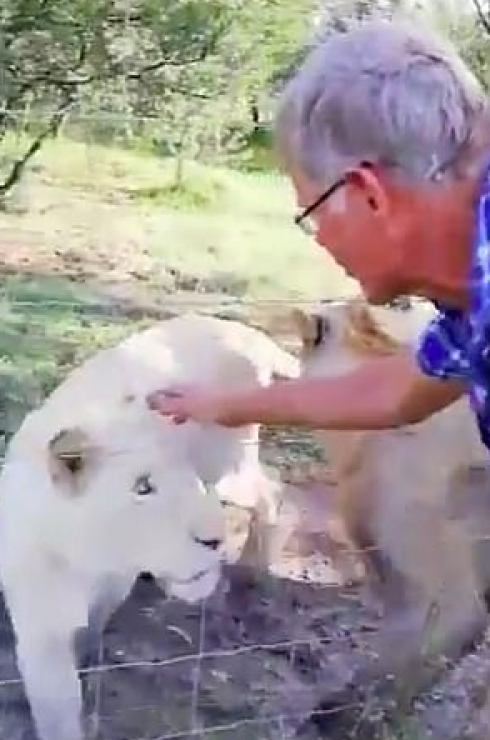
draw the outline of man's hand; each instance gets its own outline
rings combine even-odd
[[[147,402],[150,409],[164,416],[172,417],[174,423],[181,424],[191,420],[202,423],[217,424],[225,426],[233,426],[232,419],[228,418],[225,400],[223,396],[208,389],[204,389],[194,386],[157,391],[147,396]]]

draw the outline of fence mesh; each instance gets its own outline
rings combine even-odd
[[[176,187],[172,162],[102,145],[85,135],[70,138],[69,126],[58,138],[47,143],[0,216],[0,265],[4,273],[0,294],[0,428],[3,450],[23,419],[84,357],[158,320],[190,310],[239,319],[270,332],[293,352],[300,346],[286,318],[293,306],[309,308],[325,300],[343,300],[356,292],[356,286],[294,230],[292,193],[279,175],[240,173],[185,162],[185,180]],[[280,740],[298,731],[300,737],[360,737],[407,738],[407,714],[400,715],[401,727],[386,719],[386,707],[369,684],[360,700],[351,686],[357,663],[364,660],[370,636],[378,630],[379,615],[356,588],[343,583],[334,564],[342,555],[326,534],[326,522],[333,516],[330,471],[321,446],[307,431],[263,429],[260,455],[270,474],[290,492],[283,509],[284,522],[302,523],[269,573],[228,566],[218,591],[203,605],[191,606],[167,599],[154,583],[142,579],[106,630],[97,659],[83,672],[85,711],[91,719],[92,735],[104,740],[165,740],[190,737]],[[6,613],[0,624],[0,737],[33,737],[13,652],[13,638]],[[239,511],[229,511],[230,531],[242,533],[248,524]],[[25,133],[12,136],[10,157]],[[485,685],[488,675],[479,669],[479,685]],[[469,717],[461,713],[458,726]]]
[[[335,591],[334,580],[325,586],[326,557],[313,552],[304,559],[291,558],[284,567],[297,570],[287,590],[278,576],[265,576],[262,584],[238,584],[233,570],[226,574],[219,592],[204,606],[193,607],[168,600],[152,583],[139,582],[132,597],[117,614],[100,645],[99,662],[82,671],[85,691],[84,704],[94,737],[156,740],[198,737],[286,737],[288,726],[295,727],[310,716],[325,719],[362,706],[352,701],[331,709],[319,709],[311,697],[311,687],[296,678],[296,660],[307,673],[318,670],[314,665],[328,662],[328,647],[332,640],[332,617],[339,622],[333,643],[347,646],[350,638],[342,616],[351,603],[343,594],[325,603],[325,587]],[[268,325],[268,318],[290,309],[290,302],[277,299],[247,301],[230,298],[219,301],[203,297],[165,297],[163,305],[146,315],[144,308],[129,315],[115,302],[61,300],[41,294],[40,298],[18,298],[16,282],[13,289],[7,283],[2,298],[3,320],[0,336],[3,348],[1,424],[4,449],[27,413],[39,404],[75,365],[96,350],[159,319],[190,310],[246,319],[256,325]],[[309,434],[264,429],[262,455],[270,473],[286,481],[309,478],[313,465],[325,468],[321,450]],[[19,738],[29,723],[26,707],[21,704],[22,683],[16,668],[7,614],[0,625],[0,684],[3,733]],[[300,588],[308,589],[309,575],[316,568],[320,574],[308,597],[312,604],[305,603]],[[291,683],[292,696],[283,703],[284,682]],[[34,282],[14,276],[28,292]],[[234,529],[246,526],[237,509]],[[303,621],[303,611],[312,613]]]

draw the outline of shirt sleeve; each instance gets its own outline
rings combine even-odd
[[[420,369],[426,375],[442,379],[467,379],[469,368],[467,351],[466,330],[465,323],[462,315],[443,311],[431,321],[421,335],[416,345],[415,354]]]

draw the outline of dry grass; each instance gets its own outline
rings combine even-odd
[[[291,191],[280,175],[253,175],[186,164],[184,186],[172,188],[173,163],[137,153],[61,140],[48,143],[15,194],[9,209],[0,215],[0,267],[5,274],[0,294],[0,376],[3,386],[0,426],[7,436],[17,427],[20,416],[52,387],[67,368],[96,347],[112,341],[155,316],[181,308],[199,308],[204,300],[211,310],[235,299],[248,302],[273,301],[260,307],[261,315],[267,323],[267,312],[281,313],[276,303],[341,296],[355,289],[331,261],[295,229],[291,219],[295,209]],[[10,154],[20,141],[9,141]]]

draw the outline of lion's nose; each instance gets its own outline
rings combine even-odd
[[[202,539],[198,537],[193,537],[196,543],[214,551],[218,550],[222,543],[222,540],[218,538],[208,539]]]

